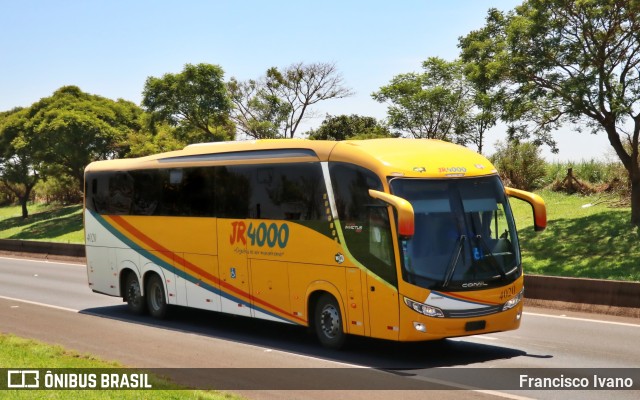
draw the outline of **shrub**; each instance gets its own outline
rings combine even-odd
[[[558,162],[548,163],[546,167],[546,175],[544,179],[544,185],[550,187],[553,191],[576,192],[584,194],[595,192],[598,193],[604,192],[618,194],[623,199],[630,196],[630,187],[627,177],[627,173],[622,164],[618,161],[599,161],[592,159],[578,162]],[[569,168],[573,170],[573,176],[576,182],[587,190],[574,190],[577,188],[567,188],[567,176]]]
[[[0,206],[5,206],[9,205],[14,204],[17,200],[14,193],[9,190],[1,181],[0,184]]]
[[[80,203],[82,200],[82,193],[79,192],[76,181],[67,175],[60,175],[55,177],[50,177],[45,181],[40,181],[34,189],[36,200],[44,202],[48,204],[53,203],[57,203],[66,205]]]
[[[532,143],[528,142],[522,142],[512,141],[506,144],[502,142],[496,143],[496,153],[489,158],[498,170],[503,180],[509,185],[515,188],[529,191],[541,187],[544,183],[543,179],[546,173],[546,164],[544,160],[540,155],[541,151],[539,147]]]

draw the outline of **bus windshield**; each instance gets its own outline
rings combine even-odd
[[[403,277],[405,281],[429,289],[452,290],[477,290],[504,285],[519,278],[522,273],[516,232],[511,211],[498,176],[477,178],[440,180],[396,178],[389,181],[393,194],[408,200],[413,206],[415,214],[415,235],[410,239],[402,242],[403,262]]]

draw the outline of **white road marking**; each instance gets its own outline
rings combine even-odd
[[[453,387],[466,390],[490,395],[514,400],[533,400],[532,398],[516,395],[510,393],[502,392],[491,390],[485,390],[479,389],[475,387],[439,379],[427,377],[415,376],[412,378],[419,380],[446,386]]]
[[[243,345],[251,347],[261,350],[265,352],[275,352],[282,353],[312,360],[325,362],[338,365],[355,368],[368,368],[363,366],[348,363],[338,362],[296,353],[292,353],[280,350],[276,350],[269,348],[248,344]],[[79,310],[38,302],[15,298],[0,295],[0,299],[24,303],[34,305],[76,313],[81,312]]]
[[[310,356],[302,354],[280,350],[273,349],[244,343],[244,345],[258,349],[262,350],[264,352],[270,352],[286,354],[292,356],[305,359],[316,361],[320,361],[326,363],[335,364],[341,366],[352,368],[370,368],[365,366],[354,364],[335,361],[317,357]]]
[[[86,267],[86,265],[85,264],[80,262],[76,263],[67,262],[52,260],[42,260],[38,259],[24,258],[10,257],[0,256],[0,259],[10,260],[17,261],[24,261],[41,263],[56,264],[72,266],[78,267],[78,266],[82,267]]]
[[[598,323],[602,324],[606,324],[622,326],[640,328],[640,324],[624,323],[622,322],[608,321],[593,319],[573,317],[569,317],[565,315],[556,315],[544,314],[525,312],[522,314],[533,316],[552,318],[560,319],[577,321]]]
[[[486,390],[449,381],[426,377],[417,376],[413,376],[406,379],[415,379],[434,383],[445,386],[453,387],[476,392],[514,400],[534,400],[531,398],[514,395],[509,393],[490,390]],[[341,362],[295,353],[279,350],[275,350],[253,345],[244,344],[248,346],[262,349],[266,352],[274,352],[281,353],[307,359],[329,363],[352,368],[370,369],[370,367],[354,364]],[[394,373],[382,370],[378,370],[378,371],[390,374]]]
[[[492,341],[496,341],[500,340],[499,338],[491,336],[480,334],[482,335],[474,335],[461,337],[451,338],[447,340],[458,341],[464,341],[470,338],[476,339],[480,339]]]
[[[489,390],[472,390],[475,392],[491,395],[498,397],[500,397],[515,400],[534,400],[534,398],[531,398],[523,396],[519,396],[517,395],[504,392],[493,391]]]
[[[15,298],[4,296],[0,296],[0,299],[4,299],[5,300],[19,302],[34,305],[50,308],[55,309],[71,312],[78,313],[80,310],[73,309],[59,306],[52,305],[44,303]],[[12,306],[11,308],[16,308],[16,306]]]

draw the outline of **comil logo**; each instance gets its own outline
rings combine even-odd
[[[9,370],[7,373],[7,388],[40,388],[40,375],[38,370]]]
[[[464,288],[471,288],[489,286],[483,281],[479,281],[481,282],[475,282],[463,283],[461,286]]]

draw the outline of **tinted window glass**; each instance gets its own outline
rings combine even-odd
[[[521,274],[517,237],[513,220],[501,182],[497,176],[466,179],[436,180],[395,178],[390,182],[393,193],[411,202],[415,215],[415,235],[403,245],[404,270],[402,275],[406,281],[429,289],[470,290],[502,286],[518,278]]]
[[[330,173],[334,190],[340,223],[347,247],[353,256],[362,264],[383,279],[395,286],[397,281],[388,211],[386,204],[370,197],[368,189],[382,190],[382,184],[380,180],[373,172],[354,165],[339,163],[333,163],[330,167]]]
[[[133,200],[134,190],[134,185],[133,178],[126,172],[110,172],[108,173],[95,173],[87,176],[87,198],[86,205],[89,209],[97,212],[101,214],[117,215],[130,214]]]
[[[150,171],[133,171],[129,173],[134,177],[136,188],[133,198],[133,202],[132,215],[158,215],[162,208],[161,203],[164,183],[161,174],[157,171],[154,170]]]
[[[327,218],[327,208],[324,204],[327,196],[320,163],[291,163],[292,164],[248,165],[221,167],[217,177],[217,186],[218,216],[226,218],[246,218],[288,220],[295,221],[330,237],[329,222]]]
[[[217,216],[223,218],[248,218],[251,216],[250,201],[252,189],[253,173],[254,167],[240,166],[233,166],[229,167],[216,167],[216,173],[217,183],[215,191],[215,195],[217,200]]]
[[[87,174],[87,208],[104,215],[145,215],[168,216],[215,216],[215,170],[211,168],[186,168],[181,169],[139,170],[124,172],[103,172]]]
[[[252,194],[252,201],[259,206],[260,212],[257,218],[308,221],[326,218],[326,213],[323,206],[323,197],[326,193],[320,165],[316,164],[301,164],[258,167],[256,171],[257,184]]]
[[[329,236],[329,225],[325,203],[327,196],[320,163],[291,163],[286,164],[181,168],[88,173],[86,178],[87,186],[86,190],[87,208],[101,214],[116,215],[197,216],[215,216],[223,218],[238,218],[277,219],[299,221]]]

